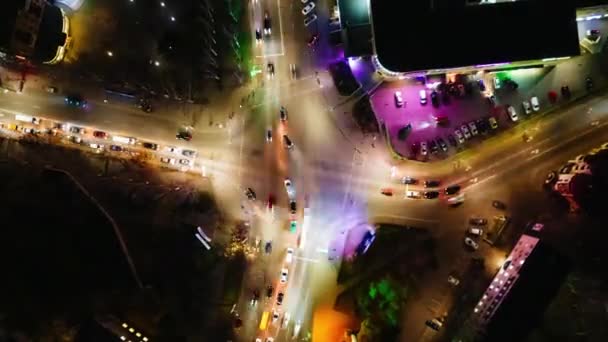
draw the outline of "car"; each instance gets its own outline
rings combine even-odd
[[[439,145],[441,148],[443,152],[447,152],[448,148],[448,147],[444,139],[440,137],[439,136],[436,140]]]
[[[477,250],[479,246],[474,240],[468,237],[465,237],[464,241],[465,245],[469,247],[474,250]]]
[[[465,199],[464,194],[458,194],[460,195],[449,197],[447,200],[447,204],[451,206],[456,206],[464,202]]]
[[[108,138],[108,134],[106,132],[100,131],[94,131],[93,134],[94,137],[101,139],[106,139]]]
[[[57,92],[57,88],[53,86],[48,86],[45,88],[48,93],[55,93]]]
[[[382,188],[380,192],[382,192],[380,193],[386,196],[392,196],[393,194],[393,189],[389,188]]]
[[[181,140],[188,141],[192,140],[192,134],[188,131],[181,131],[176,134],[176,139]]]
[[[87,106],[87,102],[80,95],[76,94],[68,94],[64,99],[65,103],[69,104],[68,105],[80,108],[84,108]]]
[[[291,178],[285,178],[284,183],[285,188],[287,193],[289,197],[293,197],[295,193],[295,190],[290,179]]]
[[[184,149],[183,151],[182,149],[182,155],[186,156],[187,157],[194,157],[196,155],[196,151]]]
[[[425,321],[425,325],[436,331],[439,331],[441,328],[443,324],[443,323],[436,319],[431,319],[433,320],[429,320]]]
[[[266,290],[266,294],[267,298],[271,298],[273,294],[274,289],[272,285],[268,285]]]
[[[492,206],[495,208],[503,210],[506,209],[506,204],[498,200],[494,200],[492,203]]]
[[[475,121],[475,126],[476,124],[477,128],[481,134],[486,134],[489,129],[489,126],[487,120],[483,119],[479,119]]]
[[[502,85],[501,81],[496,75],[493,79],[493,80],[494,89],[497,90],[495,89],[500,89]]]
[[[252,294],[252,298],[249,305],[254,306],[258,303],[260,296],[260,291],[258,289],[254,289]]]
[[[405,177],[403,177],[401,181],[403,185],[404,184],[409,184],[409,185],[413,184],[417,184],[418,182],[418,180],[414,178],[407,176]]]
[[[492,116],[491,115],[488,119],[488,122],[491,128],[494,130],[498,128],[498,124],[496,118]]]
[[[174,165],[176,163],[176,159],[172,158],[165,157],[161,157],[160,160],[162,163]]]
[[[459,129],[455,129],[454,131],[454,135],[455,135],[457,140],[459,144],[463,144],[465,141],[464,137],[460,130]]]
[[[81,134],[85,134],[86,132],[87,131],[83,128],[75,126],[69,126],[69,131],[70,133]]]
[[[284,296],[284,295],[281,291],[279,294],[278,292],[277,299],[277,305],[282,305],[283,300]]]
[[[262,33],[258,27],[255,31],[255,34],[256,44],[261,44],[263,42],[262,37],[263,39]]]
[[[439,148],[437,142],[436,144],[435,140],[432,139],[428,141],[428,144],[430,148],[431,152],[431,153],[435,154],[434,153],[438,152]]]
[[[304,20],[304,24],[305,26],[309,26],[311,23],[316,21],[317,19],[317,15],[313,13],[309,16],[307,16]]]
[[[532,104],[532,110],[533,108],[534,112],[538,112],[540,110],[540,106],[538,97],[535,96],[530,99],[531,106]]]
[[[297,79],[297,69],[295,64],[289,64],[290,74],[292,79]]]
[[[529,102],[528,101],[524,101],[522,103],[522,107],[525,115],[526,114],[530,114],[532,111],[532,109]]]
[[[468,228],[467,233],[474,236],[482,236],[483,234],[483,229],[477,226],[473,226]]]
[[[462,124],[464,125],[461,125],[460,129],[463,134],[466,140],[471,138],[471,134],[467,126],[468,125]]]
[[[476,126],[475,122],[469,122],[468,125],[469,128],[472,136],[477,136],[478,134],[477,126]]]
[[[286,111],[285,107],[281,106],[279,114],[280,114],[280,120],[283,121],[287,121],[288,116],[287,109]]]
[[[283,135],[283,140],[284,144],[287,149],[292,149],[294,146],[293,142],[291,141],[287,135]]]
[[[274,309],[272,313],[272,317],[271,321],[273,324],[277,322],[279,318],[280,314],[278,310]]]
[[[296,214],[297,209],[296,205],[296,201],[294,200],[290,200],[289,205],[291,215],[292,214]]]
[[[148,99],[144,98],[139,98],[137,105],[138,108],[147,113],[152,112],[153,109],[151,104]]]
[[[171,153],[176,153],[178,154],[181,150],[179,148],[172,146],[165,146],[163,150],[166,152]]]
[[[110,145],[110,150],[112,151],[119,152],[123,150],[123,148],[121,146],[117,145]]]
[[[294,253],[294,249],[292,248],[287,248],[286,251],[285,263],[290,264],[292,262]]]
[[[142,145],[144,148],[152,150],[158,150],[158,144],[147,142],[143,142]]]
[[[518,118],[516,110],[511,106],[509,104],[507,107],[507,112],[510,119],[514,122],[518,121]]]
[[[267,204],[267,208],[272,211],[274,208],[275,199],[272,193],[268,195]]]
[[[281,326],[282,328],[286,328],[289,324],[290,320],[290,313],[285,313],[283,318]]]
[[[316,5],[315,5],[314,1],[309,1],[302,9],[301,13],[306,16],[307,15],[314,9]]]
[[[253,200],[257,199],[256,198],[256,194],[253,189],[249,188],[248,187],[245,191],[245,195],[246,195],[248,199]]]
[[[395,91],[394,94],[394,98],[396,107],[402,107],[403,105],[403,100],[401,91]]]
[[[432,91],[430,95],[432,105],[436,107],[438,107],[440,103],[439,100],[439,96],[437,92],[438,91]]]
[[[272,251],[272,242],[273,241],[269,240],[265,242],[265,247],[264,249],[266,254],[270,254]]]
[[[291,220],[290,223],[290,232],[295,233],[297,230],[297,221],[295,220]]]
[[[70,141],[74,143],[78,144],[82,143],[82,138],[81,138],[77,136],[70,136],[68,137],[69,141]]]
[[[426,142],[420,142],[420,153],[422,156],[426,156],[428,154],[428,150]]]
[[[453,185],[451,185],[447,187],[444,189],[444,193],[447,195],[453,195],[459,192],[461,188],[461,186],[457,184]]]
[[[265,342],[274,342],[274,338],[272,337],[267,337]]]
[[[267,78],[274,78],[275,71],[274,64],[272,63],[267,63]]]
[[[280,283],[286,283],[288,280],[288,272],[289,272],[287,268],[283,268],[281,269],[280,278]]]
[[[569,99],[571,95],[571,93],[569,87],[570,86],[564,85],[560,88],[562,96],[566,99]]]
[[[179,162],[181,165],[188,166],[191,164],[191,160],[187,159],[180,159]]]
[[[487,219],[479,217],[473,217],[469,219],[469,223],[473,225],[486,225],[487,223]]]
[[[442,183],[438,180],[426,180],[424,183],[424,187],[426,188],[430,188],[437,187]]]
[[[313,34],[309,39],[307,43],[307,44],[310,48],[314,48],[318,43],[319,39],[319,35],[317,34]]]
[[[266,134],[266,142],[272,142],[272,129],[267,129]]]
[[[405,197],[410,198],[416,199],[421,198],[421,193],[418,191],[413,191],[409,190],[405,192]]]
[[[433,199],[438,198],[440,194],[439,193],[438,191],[427,191],[422,195],[427,199]]]
[[[272,31],[271,30],[271,20],[269,15],[268,12],[265,12],[263,22],[263,31],[265,36],[270,36]]]
[[[458,143],[457,141],[452,134],[448,134],[447,137],[448,141],[450,144],[451,145],[455,147],[459,144]]]
[[[455,277],[450,275],[449,277],[448,275],[448,283],[454,286],[458,286],[460,281],[456,278]]]
[[[100,150],[104,148],[104,145],[93,143],[92,142],[89,146],[93,149]],[[32,133],[32,131],[26,131],[26,133]]]
[[[423,105],[425,105],[427,102],[427,98],[426,91],[423,89],[422,88],[419,92],[420,103]]]

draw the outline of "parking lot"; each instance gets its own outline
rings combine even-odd
[[[567,60],[555,66],[478,73],[469,75],[450,75],[433,78],[408,80],[386,83],[377,89],[371,98],[372,105],[379,120],[385,124],[394,150],[406,158],[424,161],[440,160],[472,146],[479,144],[492,135],[510,128],[568,99],[586,92],[586,78],[592,74],[593,87],[601,87],[605,82],[601,70],[606,66],[597,55],[589,54]],[[515,110],[515,115],[509,115],[509,105]],[[396,94],[400,94],[401,102]]]

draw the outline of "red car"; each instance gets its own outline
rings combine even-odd
[[[274,206],[275,200],[274,196],[271,194],[269,194],[267,204],[268,210],[270,210],[272,211]]]
[[[311,36],[311,37],[308,41],[308,46],[312,48],[314,48],[317,44],[319,39],[319,35],[317,34],[315,34]]]
[[[382,188],[381,191],[382,194],[388,196],[392,196],[393,194],[393,190],[390,188]]]
[[[93,134],[94,137],[102,139],[107,139],[108,137],[107,133],[106,133],[102,131],[94,131]]]

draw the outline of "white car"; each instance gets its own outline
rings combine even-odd
[[[470,226],[467,232],[471,235],[478,236],[482,236],[483,234],[483,229],[475,226],[472,226],[471,228]]]
[[[469,128],[472,135],[472,136],[476,136],[478,135],[478,131],[475,123],[473,122],[469,122],[468,125]]]
[[[454,131],[454,135],[455,135],[457,140],[459,144],[463,144],[465,140],[463,134],[459,131],[461,130],[455,129]]]
[[[471,134],[468,128],[464,123],[462,126],[461,124],[460,130],[461,130],[463,134],[466,139],[470,139],[471,138]]]
[[[315,7],[316,6],[314,2],[312,1],[310,1],[303,7],[302,11],[301,11],[303,15],[306,15],[310,13]]]
[[[280,283],[286,283],[288,279],[288,269],[286,268],[284,268],[281,270]]]
[[[420,103],[424,105],[425,104],[427,103],[427,98],[426,91],[423,89],[419,91]]]
[[[273,310],[272,315],[272,323],[276,323],[278,320],[280,315],[279,311],[275,310]]]
[[[417,199],[421,198],[421,195],[419,191],[413,191],[409,190],[407,191],[406,192],[406,197],[409,198]]]
[[[524,111],[525,114],[530,114],[532,110],[532,109],[529,102],[527,101],[523,101],[522,103],[522,107]]]
[[[176,163],[176,159],[173,158],[161,157],[160,160],[162,163],[174,165]]]
[[[477,250],[479,246],[478,246],[477,242],[476,242],[472,239],[468,237],[465,237],[464,241],[465,245],[466,245],[475,250]]]
[[[293,248],[287,248],[286,252],[285,263],[290,264],[292,262],[293,258],[294,252]]]
[[[498,128],[498,124],[496,118],[495,118],[491,116],[488,120],[489,123],[491,128],[493,129],[497,129]]]
[[[304,19],[304,25],[307,26],[308,26],[313,22],[317,20],[317,15],[313,13],[313,14],[309,16]]]
[[[518,118],[516,110],[511,106],[508,106],[507,109],[508,114],[510,119],[514,122],[518,121]]]
[[[402,107],[403,105],[403,100],[401,91],[395,91],[394,96],[395,101],[395,105],[398,107]]]
[[[281,328],[286,328],[289,324],[290,319],[290,315],[289,313],[285,313],[283,319]]]
[[[305,4],[309,1],[307,0],[301,0],[302,3]]]
[[[178,154],[180,153],[180,149],[178,147],[170,146],[166,146],[164,149],[164,151],[170,153],[174,153]]]
[[[538,98],[535,96],[530,99],[530,100],[532,107],[532,109],[536,112],[540,110],[540,106]]]
[[[289,178],[285,178],[284,182],[285,188],[287,193],[290,198],[293,198],[295,193],[295,190],[291,181]]]
[[[456,278],[452,276],[448,276],[448,281],[451,285],[456,286],[458,286],[460,281]]]
[[[425,142],[421,142],[420,145],[420,154],[424,156],[428,154],[428,150],[427,143]]]

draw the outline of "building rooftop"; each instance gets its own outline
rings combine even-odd
[[[371,15],[376,53],[381,64],[389,70],[399,72],[409,72],[509,62],[578,55],[579,47],[576,19],[576,4],[568,1],[532,0],[480,5],[466,5],[464,1],[429,0],[421,1],[397,1],[371,0]]]

